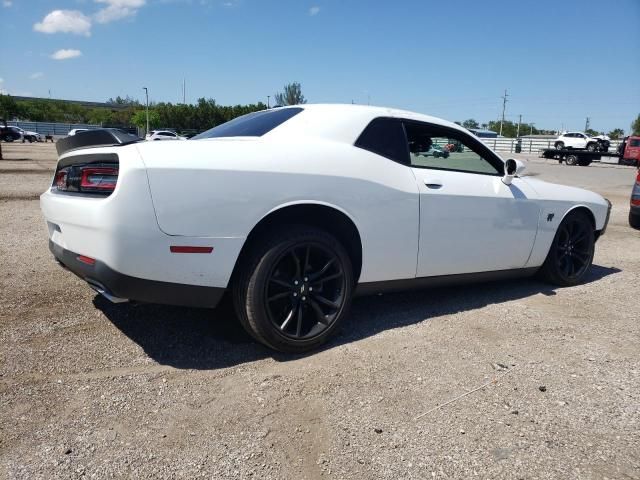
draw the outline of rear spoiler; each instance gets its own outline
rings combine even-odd
[[[75,135],[66,137],[60,140],[56,144],[56,149],[59,157],[65,153],[74,150],[85,148],[92,148],[104,146],[120,146],[137,142],[143,140],[137,136],[119,129],[111,128],[106,128],[102,129],[97,129],[80,132]]]

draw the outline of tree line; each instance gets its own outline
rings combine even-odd
[[[12,96],[0,94],[0,120],[16,119],[40,122],[85,123],[106,126],[131,126],[146,127],[146,108],[139,101],[129,97],[121,97],[109,98],[103,107],[91,107],[60,100],[38,99],[16,101]],[[230,106],[220,105],[212,98],[199,98],[195,104],[175,104],[168,102],[153,103],[149,105],[149,123],[151,128],[170,128],[180,132],[187,131],[200,132],[221,124],[238,116],[257,111],[266,109],[267,105],[261,102],[251,104]],[[514,139],[517,135],[540,134],[554,135],[554,130],[540,129],[529,123],[521,123],[518,130],[518,123],[507,120],[502,123],[502,135]],[[284,86],[283,91],[273,95],[276,105],[289,105],[306,103],[300,83],[294,82]],[[468,119],[462,122],[455,122],[466,128],[480,128],[500,132],[500,121],[490,121],[482,124],[473,119]],[[631,134],[640,136],[640,114],[631,125]],[[613,139],[621,139],[624,133],[622,129],[616,128],[607,133]],[[586,134],[597,135],[601,133],[590,129]]]

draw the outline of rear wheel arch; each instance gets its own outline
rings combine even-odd
[[[281,206],[269,212],[252,228],[243,245],[235,265],[232,275],[232,279],[236,276],[253,245],[275,228],[286,225],[305,225],[319,228],[334,236],[346,249],[353,267],[353,277],[356,284],[362,270],[362,240],[358,229],[353,219],[342,210],[334,206],[321,203],[312,203],[306,202]]]

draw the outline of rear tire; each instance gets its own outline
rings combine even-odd
[[[546,259],[539,272],[539,276],[544,280],[557,286],[572,286],[581,283],[592,264],[595,247],[595,234],[593,225],[587,214],[582,211],[575,211],[567,214],[558,227]]]
[[[233,283],[234,307],[242,325],[253,338],[269,347],[282,352],[299,353],[315,349],[328,339],[347,315],[354,286],[352,264],[344,246],[328,233],[315,227],[300,225],[286,225],[278,228],[278,230],[249,246],[249,254],[243,259]]]
[[[578,158],[577,156],[572,154],[573,155],[568,155],[565,160],[565,163],[568,165],[574,166],[574,165],[578,164]]]

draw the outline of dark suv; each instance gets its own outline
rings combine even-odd
[[[9,127],[0,126],[0,140],[7,142],[12,142],[16,140],[21,140],[22,136],[21,132],[15,127],[7,126]]]

